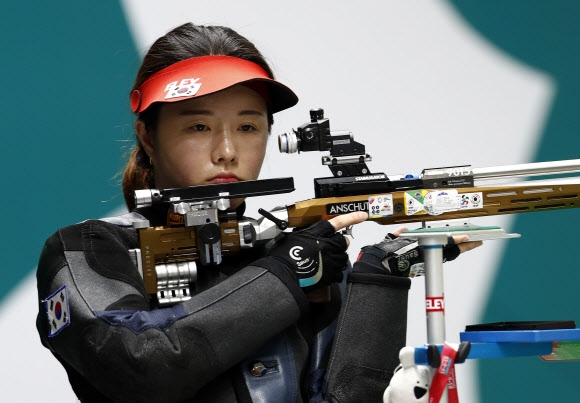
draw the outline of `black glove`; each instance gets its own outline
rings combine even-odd
[[[414,277],[424,275],[424,265],[423,248],[419,247],[417,238],[407,237],[398,237],[389,233],[382,242],[362,248],[356,261],[364,264],[355,264],[352,269],[357,272],[371,272],[376,273],[380,272],[385,273],[385,271],[392,275],[404,277]],[[455,260],[460,253],[459,247],[454,241],[453,237],[448,237],[447,243],[443,248],[443,262]]]
[[[304,229],[282,233],[276,237],[274,246],[270,252],[270,256],[277,257],[292,267],[296,273],[301,287],[309,287],[315,285],[317,287],[330,285],[335,282],[341,282],[343,278],[343,272],[346,268],[348,263],[347,245],[344,236],[338,233],[328,221],[324,220]]]

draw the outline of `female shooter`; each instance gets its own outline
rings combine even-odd
[[[308,228],[284,234],[269,249],[256,248],[225,259],[219,266],[199,271],[197,281],[191,285],[192,299],[169,307],[160,307],[148,297],[130,250],[138,247],[133,221],[148,219],[152,225],[168,225],[168,208],[135,208],[133,192],[137,189],[182,187],[258,179],[274,114],[295,105],[299,99],[289,88],[274,80],[272,72],[254,45],[229,28],[183,24],[157,40],[145,55],[131,93],[131,107],[137,117],[135,125],[137,143],[125,170],[122,187],[130,214],[101,220],[89,220],[61,229],[48,239],[40,258],[37,275],[39,312],[36,325],[42,342],[65,368],[74,392],[82,402],[130,401],[261,402],[379,401],[398,362],[398,352],[405,342],[407,296],[410,279],[389,274],[388,251],[380,245],[368,247],[349,275],[348,291],[343,298],[340,285],[348,265],[347,240],[336,231],[367,219],[365,213],[355,213],[320,222]],[[305,288],[299,287],[302,274],[287,252],[297,246],[319,263],[319,281]],[[304,291],[331,286],[330,303],[309,303]],[[231,209],[241,218],[246,204],[240,199],[231,202]],[[476,245],[454,245],[455,255]]]

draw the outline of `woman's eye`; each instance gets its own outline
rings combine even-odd
[[[249,125],[244,125],[240,126],[240,130],[243,132],[250,132],[256,130],[255,126],[251,125],[247,124]]]
[[[200,132],[208,130],[208,127],[206,125],[202,124],[196,124],[192,126],[191,125],[191,129],[195,131],[200,131]]]

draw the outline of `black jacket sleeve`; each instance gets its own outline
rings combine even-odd
[[[411,283],[409,278],[396,277],[384,274],[364,273],[357,272],[358,261],[348,279],[347,294],[339,318],[338,326],[332,351],[327,376],[328,387],[326,397],[329,402],[336,403],[365,402],[382,402],[382,396],[399,362],[399,350],[405,346],[406,340],[408,293]]]
[[[136,231],[99,221],[87,221],[58,231],[48,239],[41,255],[37,273],[39,308],[37,326],[42,343],[61,361],[69,373],[87,380],[94,389],[112,401],[178,401],[194,396],[199,389],[296,321],[308,304],[294,274],[275,258],[264,258],[244,268],[224,281],[187,301],[169,308],[150,310],[142,280],[128,250],[136,245]],[[46,298],[62,287],[66,292],[70,324],[52,336],[47,314]]]

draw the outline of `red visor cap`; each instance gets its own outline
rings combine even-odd
[[[195,97],[199,97],[220,91],[239,84],[258,82],[265,83],[267,88],[267,94],[261,94],[271,106],[272,114],[291,107],[298,103],[298,98],[292,90],[279,82],[271,79],[263,68],[253,62],[230,56],[202,56],[184,60],[171,65],[150,76],[138,89],[133,91],[131,98],[131,110],[139,114],[155,102],[176,102]]]

